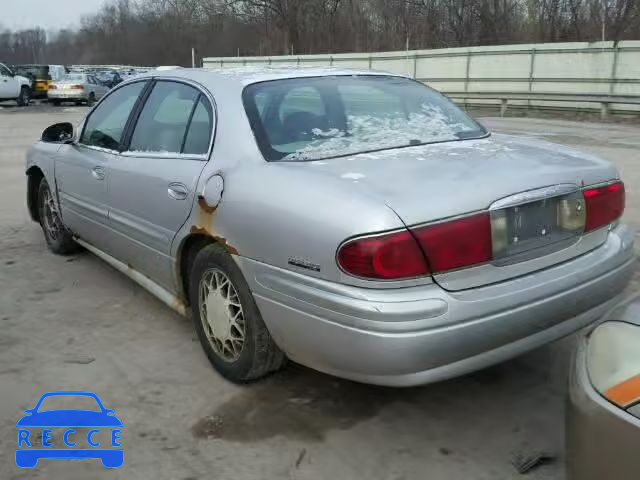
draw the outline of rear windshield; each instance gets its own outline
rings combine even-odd
[[[32,77],[39,80],[50,80],[51,78],[49,74],[49,66],[25,65],[18,65],[14,67],[14,73],[17,75],[27,77]]]
[[[260,149],[268,161],[289,160],[313,160],[339,157],[358,153],[485,136],[486,131],[445,97],[420,83],[405,78],[386,76],[329,76],[269,81],[250,85],[243,92],[244,105]]]
[[[67,74],[62,77],[61,81],[75,81],[82,82],[86,79],[84,74],[73,73],[71,74]]]

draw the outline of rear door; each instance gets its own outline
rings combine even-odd
[[[179,82],[162,80],[155,83],[130,134],[129,147],[112,165],[109,191],[110,224],[116,234],[116,256],[167,288],[173,288],[173,263],[170,257],[170,249],[174,236],[187,219],[193,205],[196,186],[209,155],[214,119],[212,106],[206,95],[193,85]]]
[[[110,251],[109,245],[108,216],[108,196],[109,166],[117,156],[121,147],[126,124],[146,83],[142,81],[125,86],[115,91],[90,114],[86,121],[78,142],[74,144],[62,145],[56,157],[55,166],[55,174],[63,222],[78,236],[106,251]]]

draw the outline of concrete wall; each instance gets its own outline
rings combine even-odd
[[[409,75],[448,95],[483,92],[557,94],[623,95],[640,97],[640,41],[623,41],[614,47],[613,42],[532,44],[391,52],[261,57],[216,57],[203,59],[203,67],[214,70],[243,66],[298,66],[305,67],[320,66],[380,70]],[[571,103],[536,100],[532,101],[510,101],[510,105],[599,110],[599,104],[580,102]],[[612,104],[611,109],[615,111],[626,111],[640,113],[640,105]],[[488,99],[484,100],[473,100],[473,103],[499,103],[499,100]]]

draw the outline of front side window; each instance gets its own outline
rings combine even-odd
[[[81,144],[120,151],[122,146],[123,136],[127,121],[136,102],[147,82],[137,82],[116,90],[105,99],[91,114],[86,123],[80,139]]]
[[[190,86],[175,82],[160,81],[154,87],[141,113],[131,139],[130,150],[136,152],[161,153],[182,153],[189,124],[192,117],[196,112],[201,92]],[[199,123],[204,121],[203,113],[199,113]]]
[[[11,76],[11,74],[10,70],[6,67],[4,65],[0,64],[0,76]]]
[[[486,131],[445,97],[420,83],[402,77],[366,76],[334,76],[267,81],[247,86],[243,93],[245,108],[260,149],[268,161],[289,160],[311,160],[337,157],[366,152],[486,136]]]
[[[49,68],[48,66],[34,65],[19,65],[14,68],[16,74],[22,76],[26,77],[30,77],[37,80],[50,80]]]

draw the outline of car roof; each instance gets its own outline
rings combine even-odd
[[[137,79],[148,77],[159,78],[182,78],[195,81],[204,85],[234,84],[243,87],[251,84],[281,79],[304,78],[327,76],[376,75],[395,76],[400,77],[401,75],[382,71],[354,69],[322,68],[313,68],[273,67],[266,66],[262,67],[242,67],[217,70],[182,68],[173,70],[153,71],[138,75]]]

